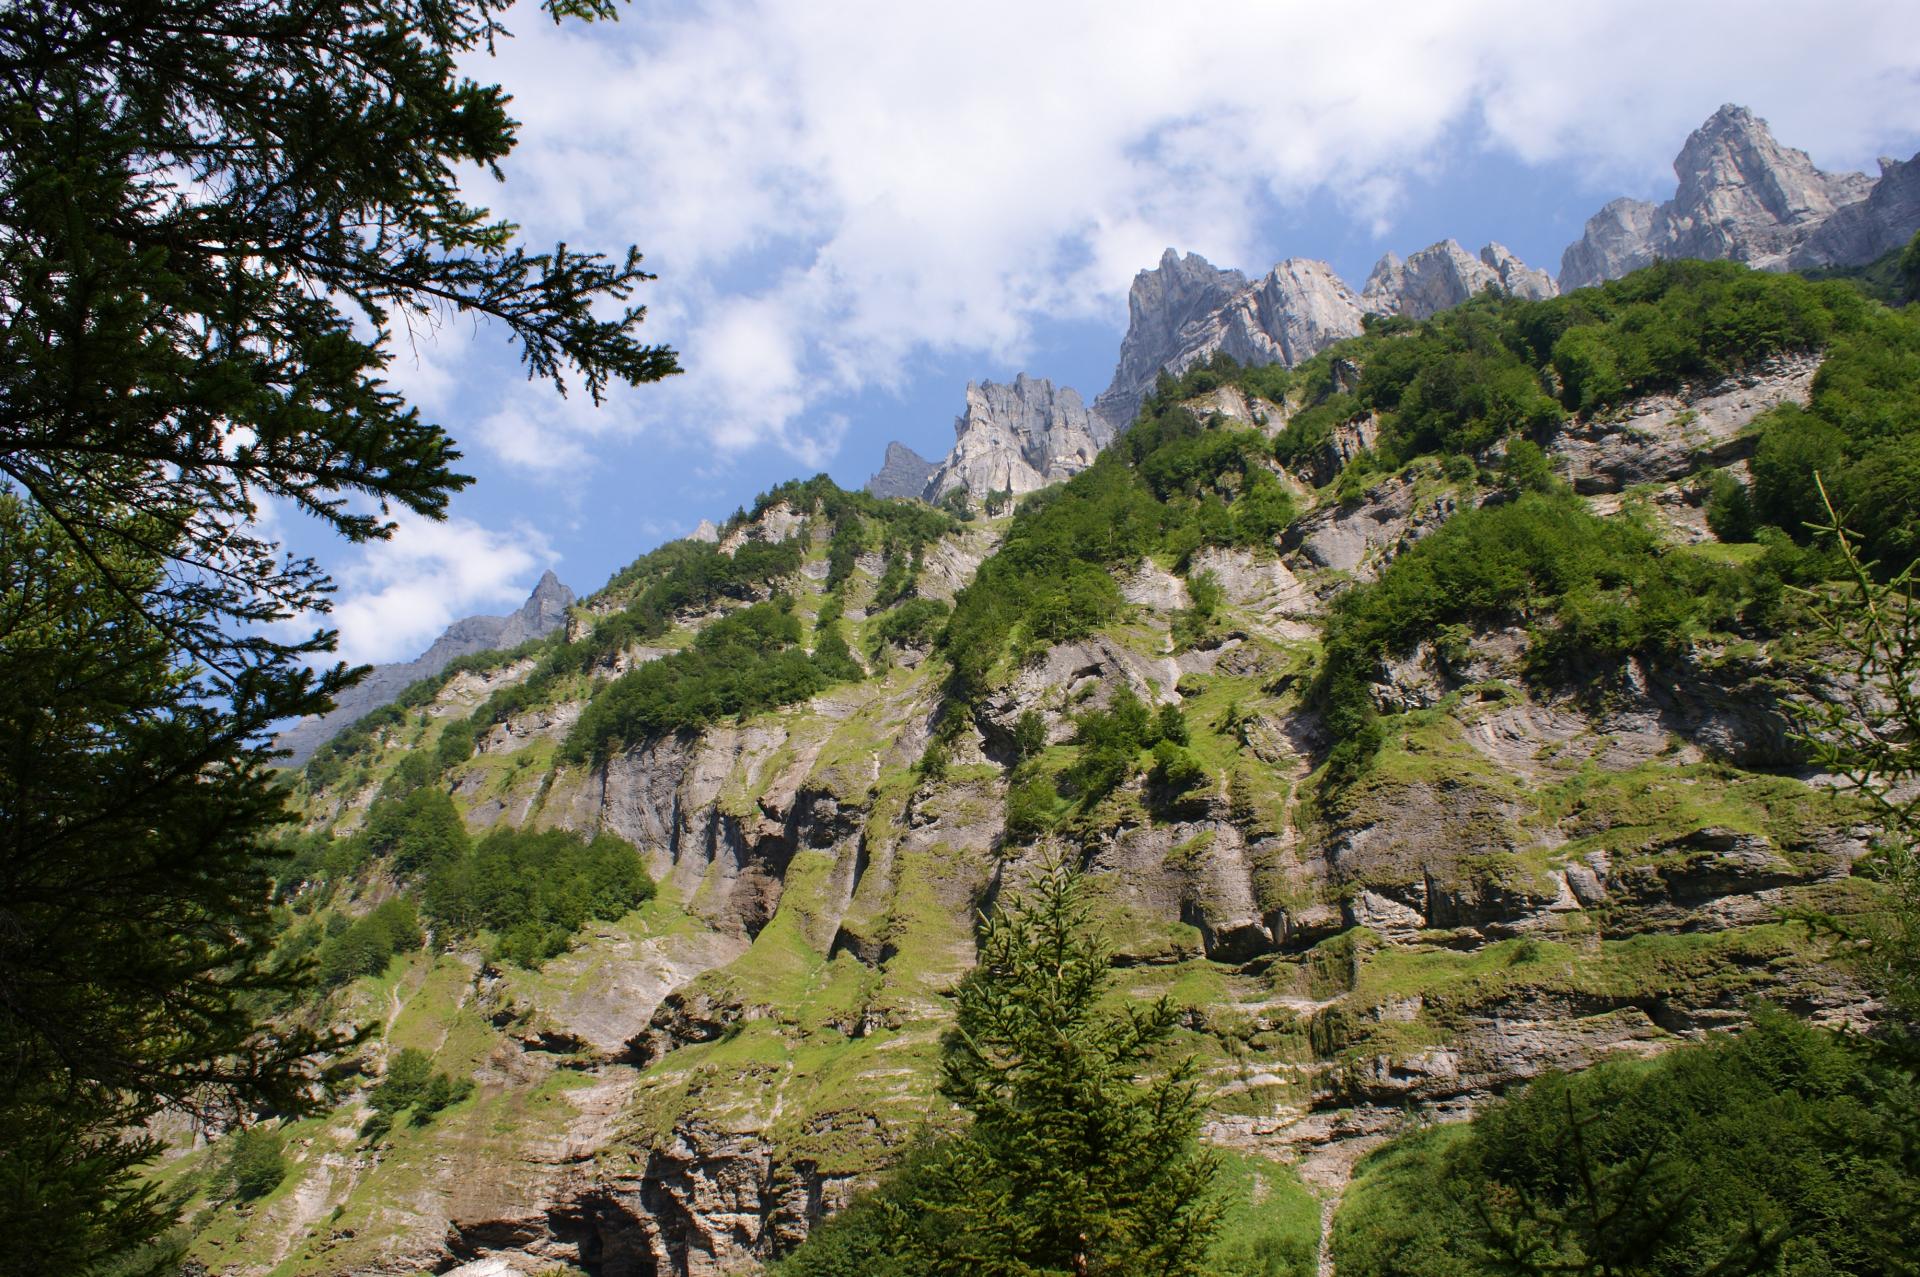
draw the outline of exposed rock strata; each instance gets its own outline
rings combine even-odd
[[[932,501],[958,489],[981,499],[994,492],[1023,494],[1070,477],[1089,466],[1113,434],[1103,419],[1087,410],[1076,391],[1021,374],[1010,384],[986,382],[968,384],[966,411],[955,420],[956,443],[950,455],[931,470],[921,495]]]

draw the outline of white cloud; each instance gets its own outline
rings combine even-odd
[[[516,13],[518,37],[475,73],[505,82],[525,127],[505,185],[480,191],[541,241],[642,245],[662,280],[648,287],[648,339],[677,345],[689,372],[592,418],[509,405],[481,425],[478,440],[505,459],[552,471],[599,431],[640,429],[704,442],[724,456],[771,443],[802,459],[831,455],[835,396],[902,383],[917,356],[960,352],[1017,361],[1040,319],[1124,320],[1124,288],[1168,244],[1257,271],[1294,247],[1264,238],[1274,206],[1328,190],[1377,236],[1390,236],[1406,186],[1461,129],[1534,162],[1571,161],[1600,198],[1624,188],[1657,189],[1680,140],[1722,101],[1744,101],[1828,167],[1859,162],[1920,114],[1920,24],[1884,0],[1543,5],[1534,0],[1354,5],[1249,2],[1175,6],[1147,0],[925,5],[709,0],[626,12],[623,23],[555,26],[533,11]]]
[[[353,558],[335,572],[340,600],[324,623],[339,630],[339,658],[354,663],[404,660],[419,655],[450,622],[474,613],[510,611],[525,599],[541,570],[556,558],[541,534],[523,526],[502,532],[459,517],[436,521],[402,512],[391,540],[360,546]]]

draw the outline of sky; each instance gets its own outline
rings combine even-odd
[[[613,22],[555,24],[525,2],[507,18],[515,37],[463,69],[507,89],[522,130],[500,180],[473,173],[470,197],[519,224],[528,245],[646,254],[644,340],[677,349],[684,373],[592,403],[527,380],[503,329],[456,317],[396,343],[388,379],[457,440],[473,482],[441,523],[403,516],[391,540],[354,548],[280,513],[262,512],[279,535],[333,571],[341,655],[352,662],[409,659],[459,616],[512,610],[548,567],[584,596],[641,553],[730,513],[781,480],[826,472],[847,488],[865,483],[893,438],[933,460],[947,452],[967,381],[1046,376],[1092,399],[1112,378],[1131,280],[1171,246],[1257,276],[1286,256],[1321,258],[1357,287],[1380,256],[1454,238],[1473,251],[1494,239],[1551,273],[1588,216],[1612,197],[1670,198],[1673,157],[1688,134],[1726,101],[1748,106],[1825,170],[1874,170],[1875,157],[1920,152],[1920,21],[1891,0],[1545,3],[1535,0],[1151,4],[1112,0],[934,5],[823,0],[640,0]]]

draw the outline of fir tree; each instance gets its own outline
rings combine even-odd
[[[288,639],[276,624],[325,609],[333,585],[314,561],[286,557],[253,523],[265,501],[306,513],[352,542],[388,536],[394,509],[437,518],[462,485],[454,442],[384,383],[394,344],[458,314],[498,321],[537,380],[581,383],[591,395],[675,372],[673,352],[638,342],[640,255],[527,250],[511,227],[461,195],[460,173],[497,170],[516,137],[505,94],[458,69],[502,36],[503,0],[27,0],[0,6],[0,641],[0,1232],[14,1242],[0,1271],[83,1274],[165,1263],[149,1243],[170,1221],[132,1171],[155,1147],[139,1128],[160,1107],[293,1112],[316,1101],[307,1075],[325,1041],[259,1025],[258,1010],[285,997],[267,961],[268,838],[285,813],[265,744],[276,721],[325,709],[352,673],[309,666],[334,648],[327,632]],[[546,0],[552,16],[611,17],[611,0]]]
[[[1189,1058],[1170,1062],[1165,1054],[1178,1014],[1167,998],[1147,1005],[1110,1001],[1111,967],[1078,872],[1054,861],[988,921],[981,939],[980,962],[957,990],[955,1026],[946,1044],[939,1090],[973,1118],[964,1134],[919,1151],[884,1189],[827,1226],[780,1269],[784,1277],[820,1277],[854,1261],[867,1273],[999,1277],[1181,1277],[1201,1273],[1220,1213],[1210,1190],[1215,1160],[1195,1144],[1203,1107]]]

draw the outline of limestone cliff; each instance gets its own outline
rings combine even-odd
[[[1240,271],[1216,268],[1196,254],[1182,255],[1168,247],[1156,267],[1137,274],[1130,288],[1128,326],[1122,341],[1115,375],[1108,388],[1094,402],[1092,410],[1117,430],[1130,424],[1145,394],[1166,364],[1180,354],[1183,347],[1182,331],[1192,324],[1206,322],[1246,288],[1248,280]]]
[[[934,501],[957,488],[981,499],[994,492],[1026,493],[1067,478],[1088,467],[1113,435],[1105,420],[1088,411],[1075,390],[1021,374],[1011,383],[978,382],[967,385],[965,410],[955,421],[956,444],[947,457],[930,471],[921,496]]]
[[[928,481],[937,467],[937,463],[926,460],[905,445],[896,441],[887,445],[882,468],[868,480],[865,490],[873,496],[885,498],[921,498],[925,493]]]
[[[661,895],[620,922],[590,924],[572,951],[529,971],[458,946],[427,948],[337,995],[331,1016],[384,1029],[354,1063],[377,1078],[390,1049],[417,1044],[479,1087],[445,1114],[366,1139],[364,1091],[325,1118],[290,1128],[290,1185],[242,1219],[215,1211],[194,1249],[210,1273],[335,1275],[435,1271],[494,1277],[572,1264],[613,1277],[719,1277],[778,1255],[945,1111],[932,1092],[949,991],[972,963],[975,912],[1048,849],[1073,851],[1093,877],[1127,992],[1190,1001],[1183,1039],[1217,1102],[1204,1137],[1337,1190],[1354,1158],[1412,1109],[1444,1121],[1546,1068],[1579,1067],[1613,1051],[1652,1052],[1737,1021],[1753,997],[1771,997],[1827,1023],[1859,1023],[1866,1004],[1803,933],[1775,925],[1779,908],[1836,899],[1864,842],[1803,780],[1779,769],[1796,673],[1767,643],[1702,647],[1593,672],[1599,690],[1541,679],[1528,667],[1526,632],[1498,621],[1422,643],[1374,671],[1370,694],[1397,722],[1382,762],[1361,786],[1327,792],[1316,773],[1329,743],[1304,682],[1330,601],[1458,514],[1499,494],[1422,462],[1341,502],[1279,475],[1309,508],[1273,545],[1199,548],[1178,573],[1150,559],[1115,571],[1129,610],[1124,624],[1037,648],[1010,666],[948,744],[944,768],[922,765],[945,706],[945,666],[914,640],[867,642],[884,562],[862,555],[841,588],[850,635],[873,669],[802,704],[629,744],[594,762],[559,762],[554,751],[602,679],[684,647],[703,626],[777,587],[809,618],[821,607],[833,530],[822,511],[785,499],[720,532],[720,543],[800,546],[791,576],[685,616],[668,636],[628,646],[506,716],[443,779],[476,834],[499,824],[616,833],[639,849]],[[1543,441],[1551,462],[1600,514],[1630,502],[1681,551],[1704,537],[1702,466],[1741,473],[1756,415],[1807,396],[1819,357],[1800,354],[1570,422]],[[1023,716],[1037,715],[1052,751],[1071,752],[1076,720],[1123,689],[1182,712],[1208,780],[1176,804],[1136,775],[1051,846],[1007,830],[1007,744]],[[310,800],[312,827],[351,835],[397,757],[529,675],[528,663],[455,678],[370,753],[373,765]],[[999,524],[963,523],[920,557],[915,589],[948,599],[994,550]],[[1047,424],[1078,402],[1033,381],[977,390],[970,408]],[[1175,638],[1200,573],[1222,597],[1211,631]],[[366,908],[394,887],[378,875],[333,907]],[[618,597],[589,600],[581,624],[616,613]],[[1247,410],[1245,398],[1213,395],[1204,412]]]
[[[1918,180],[1894,161],[1885,161],[1880,181],[1858,173],[1829,174],[1816,168],[1806,153],[1777,143],[1765,122],[1742,106],[1724,105],[1687,139],[1673,164],[1678,183],[1674,198],[1656,206],[1627,198],[1610,203],[1588,221],[1583,235],[1564,255],[1558,284],[1563,291],[1603,282],[1663,258],[1738,260],[1763,269],[1864,263],[1902,242],[1920,227],[1914,188]],[[1886,196],[1872,202],[1873,191],[1891,180]]]
[[[1419,321],[1451,308],[1488,289],[1533,300],[1555,296],[1558,290],[1546,272],[1529,268],[1500,243],[1488,244],[1476,258],[1449,239],[1414,253],[1403,262],[1395,254],[1386,254],[1372,271],[1363,290],[1361,306],[1366,312],[1397,315]]]

